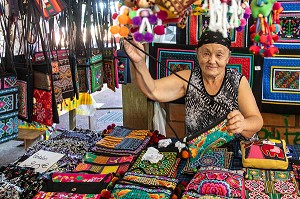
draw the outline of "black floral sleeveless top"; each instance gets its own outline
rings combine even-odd
[[[185,117],[186,123],[187,137],[201,131],[203,129],[207,127],[228,113],[228,112],[238,108],[238,90],[240,83],[241,79],[243,75],[235,70],[231,69],[226,69],[225,77],[219,91],[216,95],[209,97],[210,96],[207,92],[204,86],[203,80],[200,67],[196,67],[196,68],[192,70],[187,89],[186,93],[185,102],[185,111],[186,115]],[[194,86],[190,85],[193,84]],[[196,86],[197,88],[193,87]]]

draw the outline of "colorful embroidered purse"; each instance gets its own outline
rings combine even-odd
[[[288,160],[286,154],[286,145],[285,140],[265,139],[266,140],[261,140],[253,142],[247,141],[242,141],[240,142],[242,154],[242,163],[244,167],[256,168],[265,169],[287,169],[288,167]]]
[[[186,138],[188,150],[190,151],[191,158],[190,156],[190,165],[191,167],[195,167],[199,166],[199,162],[204,153],[208,152],[212,149],[219,147],[235,138],[235,136],[227,131],[226,128],[227,119],[226,118],[227,116],[225,115],[217,121],[208,127],[204,129],[201,132]]]
[[[171,197],[172,191],[170,190],[159,187],[160,188],[148,188],[140,186],[135,185],[123,184],[116,184],[112,192],[110,199],[138,199],[151,198],[168,199]]]
[[[299,191],[299,187],[294,175],[293,171],[268,170],[264,170],[247,168],[245,178],[245,189],[247,198],[259,198],[278,199],[276,198],[285,199],[292,199],[290,198],[296,199],[300,198]]]
[[[240,170],[232,170],[224,169],[216,167],[201,167],[198,172],[193,178],[187,186],[183,195],[182,198],[186,199],[193,198],[197,198],[201,196],[207,196],[205,198],[212,198],[216,197],[225,198],[240,198],[245,199],[244,182],[244,177],[243,175],[244,171]]]
[[[0,143],[11,140],[17,137],[18,135],[18,102],[17,104],[18,98],[18,90],[17,83],[16,85],[17,80],[16,76],[13,74],[0,74]]]

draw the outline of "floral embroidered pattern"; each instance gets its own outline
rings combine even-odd
[[[222,169],[217,167],[206,167],[208,168],[202,167],[204,168],[200,168],[198,172],[190,182],[186,188],[185,195],[192,191],[202,196],[207,195],[223,197],[228,197],[232,198],[236,197],[241,199],[243,195],[243,174],[242,176],[243,171],[231,171],[226,169]]]

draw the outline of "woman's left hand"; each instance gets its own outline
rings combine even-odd
[[[227,123],[227,131],[231,133],[237,134],[242,133],[245,127],[244,117],[239,110],[235,110],[231,112],[227,115],[228,122]]]

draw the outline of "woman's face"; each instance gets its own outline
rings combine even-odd
[[[202,71],[202,75],[206,76],[207,77],[211,77],[216,78],[216,77],[224,74],[226,65],[228,62],[230,56],[230,52],[228,48],[222,45],[218,44],[206,44],[197,49],[197,53],[198,61],[200,65],[200,67]]]

